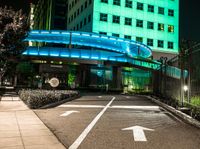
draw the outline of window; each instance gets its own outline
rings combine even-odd
[[[92,2],[92,0],[89,0],[89,4],[93,3]]]
[[[117,37],[119,37],[119,34],[112,33],[112,36]]]
[[[83,5],[81,5],[81,13],[83,10]]]
[[[158,45],[157,46],[161,48],[165,47],[164,46],[164,41],[162,40],[158,40]]]
[[[158,23],[158,30],[160,31],[164,31],[164,24]]]
[[[80,23],[80,27],[81,29],[83,25],[83,21],[81,21]]]
[[[136,26],[139,27],[143,27],[143,20],[136,20]]]
[[[164,15],[164,8],[162,7],[158,7],[158,14],[160,14]]]
[[[174,16],[174,10],[170,9],[168,11],[168,16]]]
[[[113,0],[113,5],[117,5],[120,6],[120,0]]]
[[[105,32],[99,32],[99,34],[103,35],[107,35],[107,33]]]
[[[79,30],[79,24],[77,24],[77,30]]]
[[[115,23],[119,24],[120,22],[120,16],[113,15],[113,23]]]
[[[148,47],[149,46],[153,46],[153,39],[149,39],[148,37],[147,42]]]
[[[136,37],[136,41],[139,42],[143,43],[141,42],[143,42],[143,38],[141,37]]]
[[[91,22],[91,15],[89,15],[88,18],[88,23]]]
[[[144,3],[137,2],[137,9],[139,10],[143,10],[144,5],[142,4]]]
[[[168,49],[173,49],[173,42],[168,42]]]
[[[77,11],[77,15],[79,15],[79,8]]]
[[[74,20],[76,17],[76,12],[74,12]]]
[[[100,21],[104,21],[107,22],[107,19],[108,15],[103,13],[100,13]]]
[[[130,25],[131,27],[132,23],[132,19],[130,18],[125,18],[125,25]]]
[[[87,8],[87,1],[85,1],[85,8]]]
[[[86,17],[85,19],[84,17],[84,25],[86,25],[87,21]]]
[[[149,22],[148,20],[147,24],[147,28],[150,29],[154,29],[154,23],[153,22]]]
[[[172,25],[168,25],[168,32],[173,33],[174,31],[174,26]]]
[[[124,35],[124,38],[127,39],[131,40],[131,36],[129,35]]]
[[[148,5],[148,12],[154,12],[154,6],[152,5]]]
[[[108,3],[108,0],[101,0],[102,3]]]
[[[125,3],[125,7],[130,8],[132,8],[132,0],[126,0]]]

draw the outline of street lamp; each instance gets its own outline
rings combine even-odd
[[[184,84],[183,89],[185,92],[188,91],[188,87],[189,86],[185,85]]]

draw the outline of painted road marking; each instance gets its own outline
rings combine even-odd
[[[67,111],[59,116],[64,117],[65,117],[73,113],[81,113],[78,111]]]
[[[127,106],[119,105],[117,106],[110,106],[107,108],[122,109],[140,109],[155,110],[159,110],[159,106]],[[101,105],[61,105],[58,107],[63,108],[105,108],[105,106]]]
[[[159,109],[159,106],[122,106],[118,105],[120,106],[113,106],[109,107],[112,108],[125,109],[151,109],[156,110],[154,109]]]
[[[93,120],[86,128],[81,134],[69,148],[70,149],[77,149],[82,142],[86,137],[91,130],[95,125],[97,122],[105,112],[112,103],[114,101],[115,97],[112,98],[112,99],[105,107]]]
[[[100,105],[61,105],[57,107],[63,107],[61,108],[68,107],[71,108],[69,107],[76,108],[103,108],[106,106]]]
[[[147,141],[144,131],[145,130],[149,131],[153,131],[155,130],[151,129],[139,126],[132,126],[134,127],[130,127],[122,129],[123,130],[132,130],[133,132],[133,136],[135,141],[138,141],[143,142]]]

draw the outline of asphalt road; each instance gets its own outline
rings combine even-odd
[[[200,149],[200,129],[194,127],[185,123],[146,98],[141,96],[107,95],[89,95],[87,96],[83,96],[78,99],[64,104],[55,108],[43,110],[36,110],[35,112],[39,117],[54,133],[58,138],[67,148],[74,149],[78,148],[81,149]]]

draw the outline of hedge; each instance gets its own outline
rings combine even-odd
[[[20,90],[19,92],[19,96],[23,102],[24,101],[31,109],[36,109],[52,103],[55,103],[62,100],[72,97],[77,96],[79,93],[77,91],[63,90]]]

